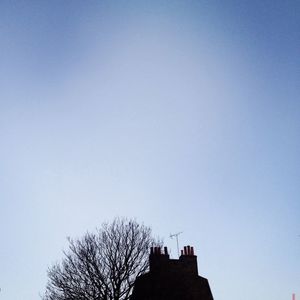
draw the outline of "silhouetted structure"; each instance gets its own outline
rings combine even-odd
[[[160,247],[152,247],[149,258],[150,266],[150,271],[147,273],[138,277],[135,283],[132,295],[130,300],[214,300],[207,279],[198,275],[197,258],[194,254],[194,250],[193,247],[187,246],[181,252],[179,259],[170,259],[167,248],[165,246],[163,254]]]

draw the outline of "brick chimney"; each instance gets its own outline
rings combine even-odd
[[[181,252],[181,256],[179,257],[179,261],[181,264],[182,271],[186,274],[194,275],[198,275],[197,258],[197,257],[194,253],[194,248],[190,246],[185,246]]]
[[[164,253],[162,253],[161,248],[162,247],[151,247],[150,250],[149,262],[150,266],[150,272],[156,272],[166,268],[167,265],[169,260],[169,256],[168,252],[167,247],[164,247]]]

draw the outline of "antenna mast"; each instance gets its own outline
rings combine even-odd
[[[182,233],[184,232],[177,232],[179,233],[171,234],[170,233],[170,237],[172,240],[175,236],[177,244],[177,250],[178,256],[179,258],[179,247],[178,236]]]

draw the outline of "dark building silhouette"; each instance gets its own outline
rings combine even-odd
[[[194,250],[193,247],[187,246],[181,252],[179,259],[170,259],[166,246],[163,254],[160,247],[152,247],[149,258],[150,266],[150,270],[149,272],[138,277],[135,283],[132,295],[130,300],[214,300],[207,279],[198,275],[197,258],[194,254]]]

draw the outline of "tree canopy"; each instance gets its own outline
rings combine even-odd
[[[102,224],[101,228],[97,229],[95,233],[88,232],[81,239],[73,239],[69,238],[69,246],[68,250],[64,252],[64,256],[61,262],[55,264],[48,269],[48,281],[43,299],[48,300],[128,300],[136,278],[147,270],[148,266],[148,253],[151,246],[161,244],[158,239],[153,238],[151,228],[150,228],[131,219],[121,218],[116,218],[113,222]]]

